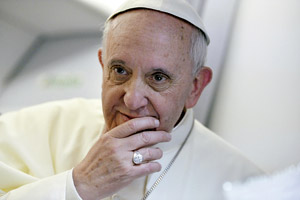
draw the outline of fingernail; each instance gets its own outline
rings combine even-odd
[[[155,119],[154,123],[155,121],[155,126],[158,127],[160,123],[159,120]]]

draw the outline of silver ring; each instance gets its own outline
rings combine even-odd
[[[143,161],[143,155],[138,152],[139,151],[134,151],[133,154],[132,162],[136,165],[138,165],[142,163]]]

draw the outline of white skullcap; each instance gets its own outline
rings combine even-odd
[[[184,0],[128,0],[118,8],[107,20],[108,20],[123,12],[134,9],[141,8],[151,9],[170,14],[176,17],[184,20],[192,24],[201,30],[204,34],[208,44],[209,44],[210,40],[208,35],[204,27],[204,25],[200,17],[194,9]]]

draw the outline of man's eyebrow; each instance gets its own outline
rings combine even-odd
[[[173,73],[172,73],[166,69],[158,67],[159,68],[154,68],[149,72],[147,74],[159,72],[165,74],[171,78],[172,76],[173,78]]]
[[[117,59],[114,59],[109,62],[109,66],[120,65],[126,65],[125,61]]]
[[[154,68],[153,67],[152,72],[160,72],[165,73],[169,75],[173,74],[172,73],[165,69],[161,68]]]

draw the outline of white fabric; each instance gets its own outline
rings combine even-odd
[[[160,185],[150,196],[149,200],[162,199],[172,199],[176,200],[185,199],[200,199],[219,200],[223,199],[222,186],[225,181],[245,180],[246,178],[260,173],[260,170],[249,161],[242,156],[234,149],[204,127],[199,122],[195,121],[195,124],[191,134],[185,146],[172,167]],[[169,153],[173,152],[171,149]]]
[[[72,180],[72,168],[78,164],[99,137],[104,124],[100,100],[73,99],[73,100],[55,102],[37,106],[13,113],[0,116],[0,189],[4,192],[0,199],[41,199],[45,200],[64,199],[80,200]],[[222,199],[222,184],[226,181],[244,180],[246,177],[259,174],[260,170],[217,136],[196,121],[194,127],[188,140],[174,164],[164,179],[150,196],[148,200],[181,199]],[[192,110],[188,110],[186,115],[172,133],[172,142],[156,145],[161,147],[164,152],[164,156],[160,161],[164,168],[176,152],[191,128],[193,120]],[[140,199],[144,192],[144,186],[149,189],[160,173],[156,173],[148,177],[148,183],[144,177],[135,181],[130,185],[107,199]]]
[[[224,199],[223,194],[223,183],[227,181],[245,180],[248,177],[262,173],[255,165],[245,158],[236,150],[220,138],[206,128],[194,119],[192,110],[188,110],[185,116],[179,125],[173,130],[171,142],[157,145],[162,149],[164,153],[163,157],[160,161],[163,170],[166,167],[177,151],[180,147],[192,126],[193,122],[195,123],[192,132],[180,154],[165,177],[149,197],[148,200],[172,200],[195,199],[220,200]],[[141,192],[136,190],[130,191],[126,188],[115,194],[114,197],[124,200],[135,199],[142,199]],[[161,173],[161,171],[150,176],[146,185],[148,191]],[[132,198],[128,198],[124,195],[124,191],[129,192]],[[139,182],[133,183],[131,187],[143,184],[139,179]]]
[[[201,18],[200,17],[196,11],[191,6],[187,1],[183,0],[128,0],[118,8],[108,19],[108,20],[121,13],[132,9],[143,8],[151,9],[170,14],[179,18],[183,19],[188,22],[199,28],[204,34],[208,44],[209,44],[210,40]]]
[[[267,175],[255,177],[252,178],[243,183],[239,182],[233,183],[229,182],[225,183],[223,187],[225,191],[225,195],[227,200],[264,200],[268,199],[273,200],[300,200],[300,162],[297,166],[291,166],[284,170],[275,173],[271,175]]]
[[[69,180],[71,171],[68,171],[78,164],[84,157],[95,142],[99,137],[103,127],[104,119],[103,121],[101,102],[100,100],[95,100],[73,99],[75,100],[61,101],[44,104],[21,110],[22,111],[9,113],[0,116],[0,191],[0,195],[0,199],[19,199],[17,194],[22,194],[22,200],[26,199],[41,199],[45,200],[60,199],[72,199],[77,194],[74,187]],[[36,194],[35,198],[31,198],[33,194]],[[59,196],[62,198],[53,198]],[[20,186],[26,185],[25,188]]]

